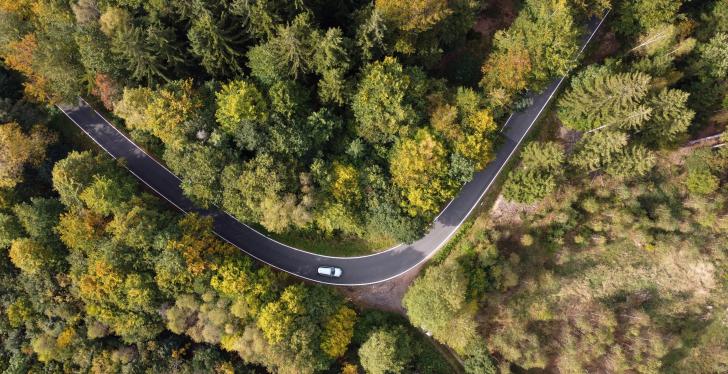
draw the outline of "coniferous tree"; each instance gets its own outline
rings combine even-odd
[[[614,162],[610,163],[606,168],[606,172],[611,175],[619,177],[631,177],[644,175],[654,167],[656,160],[654,153],[643,146],[636,145],[629,148],[621,153]]]
[[[366,63],[381,56],[385,50],[385,40],[387,33],[387,28],[384,20],[380,12],[374,6],[369,6],[362,10],[359,15],[359,24],[356,33],[356,43],[360,50],[361,59]]]
[[[320,99],[326,103],[335,103],[341,105],[345,103],[350,91],[345,76],[350,68],[350,58],[347,49],[347,44],[349,44],[349,40],[344,38],[341,29],[337,28],[332,28],[327,30],[324,35],[314,35],[314,41],[315,49],[312,62],[313,68],[320,77],[318,85],[318,91]]]
[[[628,137],[626,133],[619,131],[605,130],[586,135],[580,142],[577,148],[571,158],[570,163],[578,168],[588,172],[600,170],[609,165],[618,158],[628,141]]]
[[[527,145],[521,152],[521,159],[519,168],[511,173],[505,183],[503,189],[504,196],[511,200],[523,203],[532,203],[542,199],[554,191],[557,185],[558,180],[563,173],[563,165],[565,158],[563,149],[558,144],[551,142],[547,143],[535,142]]]
[[[585,131],[607,126],[615,128],[632,129],[637,129],[650,117],[652,110],[650,106],[644,104],[644,100],[648,92],[650,80],[648,75],[641,73],[623,73],[613,74],[608,67],[604,66],[599,67],[593,66],[588,68],[573,78],[570,88],[559,101],[558,115],[563,124],[572,129]]]
[[[187,37],[190,41],[190,51],[201,59],[201,64],[210,75],[217,76],[228,76],[240,74],[242,70],[238,60],[242,55],[239,50],[244,40],[244,36],[235,21],[230,19],[224,12],[215,18],[209,10],[204,10],[195,16],[188,31]]]
[[[153,26],[146,28],[131,25],[120,29],[114,32],[112,40],[112,51],[122,58],[133,79],[144,82],[149,85],[170,80],[169,71],[183,60],[176,47],[172,30]]]
[[[619,27],[618,31],[623,34],[628,35],[635,35],[641,32],[652,28],[661,24],[671,23],[676,16],[679,9],[682,4],[682,0],[619,0],[617,7]]]
[[[728,32],[716,33],[707,43],[703,44],[698,48],[699,56],[697,67],[699,75],[709,79],[722,80],[728,78]]]
[[[248,53],[248,65],[252,71],[252,75],[266,84],[285,79],[296,79],[311,70],[310,65],[314,51],[312,36],[314,30],[311,24],[310,17],[305,14],[300,14],[289,25],[277,25],[275,35],[265,43],[252,48]]]
[[[686,132],[691,123],[695,113],[687,107],[689,93],[675,89],[666,89],[661,91],[647,100],[647,105],[652,109],[652,115],[645,125],[644,131],[641,135],[647,142],[660,145],[670,144],[676,140]]]

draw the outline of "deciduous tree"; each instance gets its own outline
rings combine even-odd
[[[358,352],[361,364],[367,373],[375,374],[396,373],[401,373],[408,369],[410,362],[413,358],[414,354],[414,350],[408,333],[400,325],[390,331],[383,329],[373,332],[360,348]]]
[[[224,85],[216,95],[217,103],[216,118],[223,130],[234,136],[240,146],[250,150],[256,150],[263,141],[265,124],[268,120],[269,112],[268,105],[264,97],[254,84],[246,81],[233,81]]]
[[[105,227],[105,217],[88,210],[83,210],[75,212],[68,212],[61,214],[57,227],[61,241],[70,249],[84,252],[92,250],[103,236]]]
[[[199,111],[202,106],[201,99],[193,89],[192,81],[188,80],[171,82],[164,88],[157,90],[146,88],[125,89],[121,101],[116,104],[115,113],[125,119],[128,127],[148,132],[162,140],[166,146],[174,148],[182,147],[190,134],[198,130],[202,125],[199,120]]]
[[[221,200],[219,194],[221,190],[220,181],[220,175],[225,165],[226,160],[222,151],[211,146],[198,143],[192,143],[179,148],[167,148],[164,153],[163,158],[172,171],[182,178],[181,187],[186,195],[201,206],[207,207],[213,204],[219,204]]]
[[[411,138],[405,138],[395,146],[390,159],[390,170],[393,182],[402,190],[402,194],[406,201],[407,209],[412,216],[426,215],[435,213],[451,192],[443,177],[446,173],[447,162],[445,158],[446,152],[442,144],[427,129],[421,129]]]
[[[540,90],[554,77],[563,75],[576,65],[575,59],[579,44],[578,39],[579,32],[574,22],[573,11],[568,3],[560,1],[529,0],[511,26],[506,30],[498,31],[494,38],[494,51],[485,62],[483,69],[485,76],[481,83],[489,93],[494,93],[494,99],[490,102],[497,106],[509,104],[516,93],[525,83],[533,90]],[[505,80],[512,76],[514,80]]]
[[[144,129],[147,121],[146,109],[154,99],[155,95],[152,89],[145,87],[139,87],[135,88],[124,88],[123,93],[119,101],[114,103],[114,114],[125,120],[125,125],[131,129]]]
[[[411,130],[411,126],[418,122],[419,114],[411,102],[412,97],[423,91],[417,87],[423,83],[417,81],[421,79],[420,72],[411,72],[406,70],[393,57],[387,57],[382,61],[375,62],[367,67],[354,95],[352,102],[352,108],[356,121],[356,131],[363,138],[372,143],[390,143],[399,137],[406,136]]]
[[[86,25],[94,23],[98,21],[100,17],[100,12],[98,6],[94,0],[80,0],[76,3],[71,3],[71,10],[73,11],[76,21],[80,25]]]
[[[393,0],[375,0],[375,7],[387,21],[391,22],[394,26],[404,31],[410,31],[419,32],[427,30],[450,15],[452,11],[448,6],[448,2],[444,0],[417,0],[413,1]]]
[[[79,197],[85,204],[90,209],[96,213],[106,216],[114,214],[119,214],[127,210],[136,189],[136,184],[127,178],[113,178],[112,176],[100,175],[95,175],[91,183],[80,193]]]
[[[221,182],[223,187],[223,207],[229,212],[239,219],[247,221],[259,222],[262,216],[261,205],[265,198],[269,196],[277,196],[286,186],[287,174],[276,164],[271,156],[267,154],[259,154],[258,156],[242,165],[232,164],[227,166],[223,171]]]
[[[106,74],[100,73],[96,73],[94,81],[94,87],[92,91],[92,94],[99,98],[104,106],[109,110],[114,110],[114,103],[120,99],[122,93],[118,83],[113,78]]]
[[[635,35],[641,32],[662,24],[672,23],[678,12],[682,3],[682,0],[640,0],[634,1],[620,0],[618,4],[619,22],[619,26],[618,31],[626,35]]]
[[[304,227],[311,222],[311,217],[304,203],[298,200],[295,195],[290,193],[282,196],[283,197],[267,196],[261,203],[260,208],[262,215],[260,222],[267,230],[277,233],[282,233],[292,227],[300,228]]]
[[[440,265],[427,270],[424,276],[416,280],[410,287],[403,299],[403,305],[407,311],[407,316],[414,325],[432,333],[434,337],[462,354],[477,336],[475,323],[465,309],[467,286],[467,280],[457,265]]]
[[[361,197],[360,187],[359,186],[358,173],[354,166],[335,162],[332,167],[331,175],[332,179],[330,189],[334,198],[343,203],[350,203],[358,201]]]
[[[85,203],[80,199],[80,195],[84,189],[92,183],[95,175],[101,175],[109,173],[113,170],[113,163],[100,154],[95,156],[90,152],[77,152],[73,151],[66,158],[57,162],[54,166],[52,174],[53,178],[53,187],[58,192],[61,202],[70,209],[82,209]]]
[[[514,47],[494,52],[486,61],[482,68],[483,77],[480,84],[489,96],[491,101],[497,106],[504,106],[510,103],[512,95],[527,88],[528,80],[532,69],[531,65],[530,56],[523,46],[514,46]]]
[[[14,240],[19,238],[23,236],[22,228],[16,218],[13,214],[0,213],[0,248],[4,249],[8,247]]]
[[[342,305],[337,312],[331,315],[325,323],[321,346],[324,352],[333,358],[337,358],[343,356],[346,352],[354,332],[354,324],[356,320],[356,312],[352,309],[346,306]]]
[[[13,241],[10,247],[9,256],[13,264],[20,269],[25,272],[32,275],[44,270],[52,269],[55,261],[55,257],[52,249],[41,243],[33,239],[27,238],[21,238]]]
[[[0,187],[13,187],[23,181],[23,173],[25,165],[39,166],[43,162],[47,146],[55,142],[57,138],[56,134],[51,132],[45,128],[38,126],[33,128],[27,135],[16,122],[0,125]]]

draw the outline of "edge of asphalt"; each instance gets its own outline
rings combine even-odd
[[[231,242],[213,230],[218,237],[254,258],[270,266],[298,277],[317,283],[339,286],[364,286],[384,282],[400,276],[434,256],[459,230],[462,225],[469,217],[473,211],[480,203],[501,172],[509,162],[527,136],[534,125],[540,118],[542,113],[549,105],[570,73],[570,71],[556,81],[556,85],[531,122],[510,151],[504,162],[489,181],[475,202],[461,220],[439,244],[424,257],[401,272],[376,281],[360,283],[337,283],[324,280],[311,278],[292,270],[288,270],[259,258],[252,253]],[[224,211],[220,209],[219,211],[264,238],[293,250],[322,258],[341,259],[354,259],[370,257],[381,255],[401,247],[402,243],[385,250],[368,255],[345,257],[321,255],[299,249],[278,241],[263,234]],[[97,111],[90,106],[83,98],[79,98],[113,129],[148,157],[171,174],[180,182],[182,181],[154,157],[149,154],[130,139]],[[611,10],[607,10],[586,40],[578,52],[576,58],[580,56],[589,44],[600,28]],[[190,213],[176,204],[153,187],[129,168],[125,166],[133,175],[148,187],[185,214]],[[88,136],[114,159],[118,159],[72,118],[64,108],[56,106]],[[454,199],[452,199],[440,212],[434,221],[448,208]],[[510,121],[506,121],[501,130],[502,132]]]

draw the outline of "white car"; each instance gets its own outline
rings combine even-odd
[[[341,276],[342,272],[341,268],[330,266],[319,266],[317,270],[318,274],[324,276],[337,278]]]

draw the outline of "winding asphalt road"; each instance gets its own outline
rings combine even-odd
[[[530,107],[509,117],[501,133],[504,140],[498,150],[494,160],[483,170],[475,174],[472,181],[464,185],[460,192],[443,210],[423,237],[411,244],[401,244],[385,251],[370,255],[355,257],[332,257],[306,252],[279,242],[260,233],[226,213],[218,210],[201,210],[185,197],[180,187],[181,181],[163,165],[128,138],[81,98],[76,106],[58,106],[68,117],[101,147],[115,159],[124,158],[127,169],[149,187],[184,213],[194,212],[213,217],[215,233],[221,238],[253,257],[269,265],[302,278],[321,283],[350,286],[373,284],[395,278],[423,262],[439,250],[451,238],[477,205],[516,151],[562,84],[566,76],[552,82],[544,92],[534,97]],[[328,278],[317,275],[317,267],[323,265],[337,266],[343,269],[341,278]],[[602,24],[603,19],[592,21],[588,28],[590,32],[584,39],[580,54]]]

